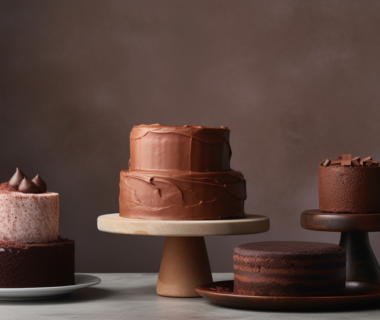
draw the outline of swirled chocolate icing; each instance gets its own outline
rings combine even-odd
[[[120,216],[130,218],[176,220],[192,220],[238,218],[244,216],[244,202],[246,195],[245,180],[241,173],[230,169],[231,149],[229,143],[229,129],[225,127],[217,128],[212,128],[196,126],[164,126],[157,124],[136,126],[132,129],[130,140],[131,153],[129,170],[122,171],[120,175]]]
[[[157,124],[153,125],[147,125],[135,126],[132,131],[130,137],[130,170],[165,170],[180,171],[203,172],[218,172],[230,170],[230,163],[231,151],[229,141],[229,129],[225,127],[217,128],[209,128],[197,126],[185,126],[181,127],[173,126],[164,126]]]

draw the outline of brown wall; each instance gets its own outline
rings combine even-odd
[[[129,156],[129,132],[134,124],[159,123],[171,125],[196,124],[210,126],[227,126],[231,129],[232,167],[243,172],[247,180],[248,196],[245,212],[266,215],[271,218],[271,230],[265,234],[248,236],[210,237],[206,239],[213,271],[232,271],[232,249],[242,243],[267,240],[307,240],[338,243],[338,234],[303,230],[300,226],[300,213],[305,209],[318,208],[317,187],[318,163],[324,158],[346,153],[380,159],[380,89],[380,1],[219,1],[166,1],[75,1],[0,1],[0,181],[8,180],[17,165],[30,176],[39,172],[48,183],[49,189],[60,193],[61,209],[60,229],[62,235],[77,240],[77,271],[96,272],[157,272],[164,238],[116,235],[98,232],[96,225],[96,216],[118,211],[118,182],[120,170],[127,168]],[[380,258],[380,232],[370,235],[376,255]]]

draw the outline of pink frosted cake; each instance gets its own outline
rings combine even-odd
[[[74,284],[74,241],[59,238],[59,194],[47,191],[47,185],[38,174],[33,180],[29,180],[18,168],[10,181],[0,185],[0,287],[6,288],[19,287],[58,286]]]

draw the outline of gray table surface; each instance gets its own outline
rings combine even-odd
[[[219,307],[211,304],[202,298],[167,298],[158,296],[155,292],[155,287],[157,279],[157,274],[92,274],[101,278],[102,282],[96,286],[80,290],[64,298],[39,301],[0,301],[0,320],[11,319],[100,319],[152,319],[179,320],[216,319],[220,320],[227,319],[337,319],[380,319],[380,305],[378,310],[373,310],[342,312],[299,313],[293,312],[270,312],[239,310]],[[229,280],[233,278],[232,273],[218,273],[213,275],[214,281]]]

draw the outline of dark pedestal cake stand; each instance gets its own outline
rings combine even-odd
[[[347,280],[352,281],[371,282],[380,283],[380,270],[379,265],[373,252],[370,244],[368,232],[373,232],[380,231],[380,213],[364,214],[327,213],[316,210],[307,210],[302,213],[301,218],[301,226],[306,229],[320,231],[341,232],[341,236],[339,245],[343,247],[346,251],[347,259]]]

